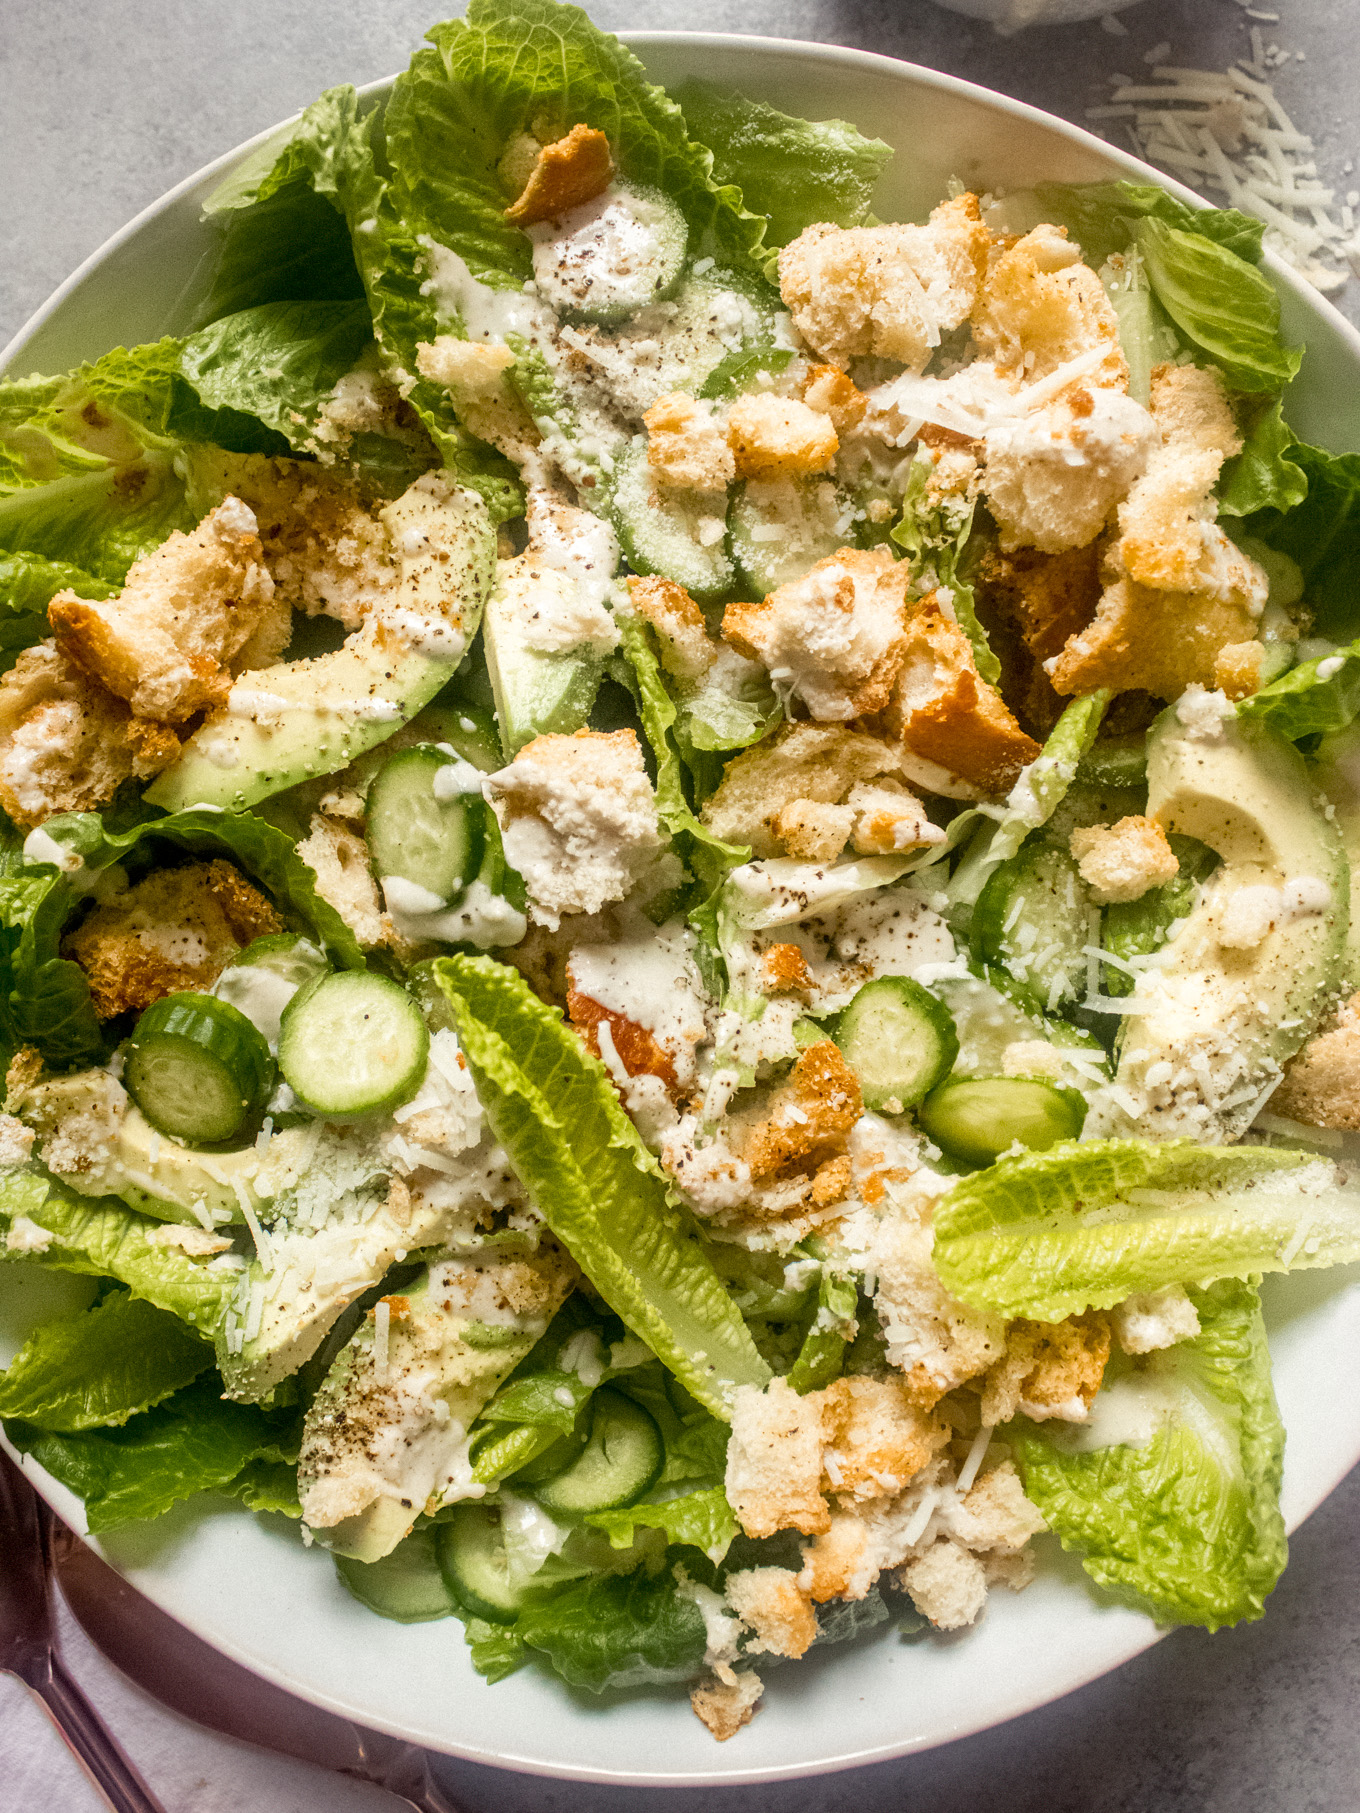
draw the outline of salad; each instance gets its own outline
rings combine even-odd
[[[189,332],[0,386],[0,1040],[0,1258],[89,1279],[84,1308],[38,1326],[0,1379],[6,1438],[81,1496],[97,1533],[221,1492],[329,1551],[346,1589],[391,1619],[461,1619],[476,1669],[493,1681],[530,1662],[592,1691],[681,1682],[718,1739],[750,1720],[772,1665],[880,1627],[919,1637],[975,1624],[991,1591],[1024,1589],[1051,1531],[1106,1597],[1208,1629],[1258,1617],[1287,1557],[1279,1500],[1283,1444],[1258,1296],[1262,1275],[1360,1258],[1360,1203],[1342,1137],[1360,1126],[1360,954],[1349,905],[1360,838],[1360,458],[1299,444],[1282,409],[1304,352],[1284,345],[1257,222],[1129,183],[945,196],[923,224],[880,223],[870,211],[887,146],[699,82],[665,95],[619,43],[555,0],[473,0],[377,102],[336,88],[238,167],[207,204],[216,251],[178,306]]]

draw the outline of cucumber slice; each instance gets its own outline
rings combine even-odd
[[[959,1053],[957,1030],[947,1006],[921,985],[908,978],[888,976],[865,983],[842,1013],[832,1035],[860,1083],[865,1105],[872,1110],[898,1114],[918,1103],[950,1073]]]
[[[1098,943],[1100,921],[1074,859],[1062,845],[1040,838],[1026,844],[1015,857],[1001,864],[985,883],[974,910],[970,935],[974,957],[983,964],[1000,966],[1015,982],[1025,997],[1039,1012],[1049,1013],[1084,996],[1087,964],[1085,948]]]
[[[688,226],[679,206],[661,191],[615,183],[594,199],[556,218],[530,227],[535,282],[540,296],[560,313],[606,325],[618,323],[669,294],[681,277],[688,243]]]
[[[721,600],[732,588],[736,573],[727,552],[725,529],[714,534],[714,499],[711,494],[653,487],[648,470],[645,442],[639,436],[618,457],[608,510],[626,560],[638,575],[658,574],[680,583],[700,602]]]
[[[277,1048],[282,1014],[300,987],[329,971],[329,964],[323,953],[308,940],[290,932],[265,936],[252,942],[219,977],[212,991],[215,997],[238,1009],[260,1032],[273,1051]]]
[[[1077,784],[1106,788],[1115,787],[1146,788],[1146,732],[1138,732],[1130,735],[1098,741],[1079,760],[1075,778]]]
[[[482,796],[452,790],[448,781],[459,782],[460,767],[436,747],[422,746],[397,753],[385,764],[373,784],[367,799],[366,833],[376,877],[400,876],[447,903],[458,898],[476,873],[482,858]]]
[[[535,1487],[536,1499],[552,1514],[572,1517],[630,1505],[643,1496],[657,1480],[664,1464],[664,1447],[658,1426],[646,1410],[620,1392],[604,1386],[594,1395],[589,1440],[576,1459],[560,1475]]]
[[[950,1080],[931,1093],[919,1108],[918,1117],[922,1129],[949,1157],[976,1167],[988,1165],[1017,1142],[1029,1150],[1045,1150],[1060,1141],[1079,1137],[1086,1113],[1086,1102],[1078,1091],[1029,1077],[979,1077]]]
[[[746,483],[733,503],[729,521],[731,553],[754,596],[762,597],[807,572],[815,562],[844,546],[848,536],[838,529],[843,504],[829,480],[782,480]]]
[[[274,1084],[274,1064],[267,1041],[246,1016],[228,1002],[205,994],[181,993],[162,998],[144,1012],[126,1048],[125,1086],[148,1123],[162,1134],[198,1145],[227,1141],[262,1110]]]
[[[429,1034],[417,1004],[397,983],[378,975],[352,971],[323,977],[299,991],[283,1014],[279,1046],[279,1066],[287,1083],[305,1105],[324,1116],[349,1117],[389,1110],[417,1092],[427,1063]]]
[[[502,1535],[499,1509],[468,1500],[457,1506],[448,1521],[435,1527],[435,1546],[441,1572],[449,1593],[467,1614],[495,1623],[512,1623],[529,1599],[532,1576],[512,1575]]]
[[[445,1581],[436,1552],[434,1529],[427,1529],[411,1533],[386,1556],[370,1564],[339,1555],[333,1557],[340,1579],[355,1598],[385,1618],[404,1623],[426,1622],[453,1615],[458,1606]]]

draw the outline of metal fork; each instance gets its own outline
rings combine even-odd
[[[0,1670],[14,1674],[37,1696],[58,1730],[115,1813],[165,1813],[72,1677],[68,1674],[55,1647],[48,1562],[43,1520],[36,1495],[7,1456],[0,1452]]]

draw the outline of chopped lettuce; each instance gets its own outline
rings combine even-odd
[[[1065,224],[1082,248],[1087,261],[1099,266],[1113,253],[1125,250],[1137,221],[1147,218],[1207,239],[1254,265],[1261,261],[1264,222],[1234,209],[1195,208],[1181,201],[1159,185],[1120,181],[1085,184],[1041,183],[1035,191],[1043,219]]]
[[[1138,223],[1135,237],[1155,296],[1187,341],[1219,365],[1231,388],[1248,392],[1274,392],[1295,377],[1302,359],[1302,348],[1284,348],[1280,338],[1280,302],[1270,278],[1229,248],[1206,237],[1202,232],[1168,225],[1149,214]]]
[[[664,1531],[667,1542],[701,1549],[713,1563],[721,1562],[740,1528],[721,1487],[712,1487],[654,1503],[635,1504],[625,1509],[590,1513],[584,1518],[587,1525],[605,1531],[613,1548],[626,1549],[632,1546],[639,1528],[656,1528]]]
[[[572,1254],[598,1293],[709,1410],[724,1417],[732,1390],[743,1384],[763,1385],[770,1376],[729,1296],[707,1257],[687,1216],[672,1200],[659,1167],[621,1106],[604,1068],[516,973],[490,959],[459,956],[438,961],[435,972],[452,1006],[459,1036],[491,1126],[547,1224]]]
[[[1312,659],[1290,670],[1238,704],[1238,716],[1266,724],[1277,733],[1297,743],[1303,737],[1340,730],[1352,723],[1360,711],[1360,639],[1333,654]]]
[[[467,1618],[464,1627],[465,1636],[474,1670],[492,1685],[514,1673],[528,1661],[527,1645],[515,1634],[513,1628],[495,1624],[480,1618]]]
[[[1169,1284],[1245,1277],[1258,1273],[1328,1267],[1360,1258],[1360,1189],[1341,1182],[1334,1167],[1309,1152],[1260,1147],[1202,1147],[1188,1141],[1093,1140],[1064,1142],[1045,1151],[1008,1156],[958,1182],[938,1205],[934,1220],[934,1264],[951,1291],[965,1301],[1001,1315],[1056,1322],[1087,1308],[1107,1308],[1131,1294],[1159,1289]]]
[[[105,1042],[84,972],[77,964],[59,955],[61,932],[77,898],[68,880],[48,865],[43,872],[12,872],[0,877],[0,1047],[6,1063],[20,1046],[33,1043],[49,1066],[62,1067],[92,1062],[104,1052]]]
[[[976,615],[973,586],[965,576],[965,551],[973,526],[976,503],[948,495],[932,506],[928,497],[928,481],[934,463],[928,456],[913,459],[902,501],[902,514],[890,537],[911,562],[913,582],[924,590],[940,586],[948,590],[956,618],[969,639],[978,673],[993,686],[1001,678],[1001,666]]]
[[[681,1594],[669,1572],[653,1578],[637,1571],[623,1576],[596,1576],[521,1612],[513,1627],[514,1637],[530,1648],[543,1651],[554,1670],[570,1684],[594,1692],[685,1681],[700,1672],[707,1642],[704,1619],[693,1599]]]
[[[0,672],[8,671],[22,650],[44,639],[48,633],[47,606],[59,591],[69,590],[86,599],[105,599],[118,589],[115,583],[102,579],[67,561],[50,559],[26,550],[0,554]]]
[[[20,1419],[52,1432],[71,1433],[98,1426],[120,1425],[189,1384],[212,1364],[213,1348],[176,1317],[146,1301],[118,1291],[87,1311],[43,1325],[35,1331],[0,1378],[0,1417]]]
[[[1298,442],[1289,448],[1289,459],[1305,475],[1308,494],[1291,508],[1279,505],[1260,509],[1243,524],[1248,533],[1297,562],[1305,585],[1304,601],[1312,614],[1314,634],[1344,642],[1360,634],[1360,590],[1355,579],[1360,566],[1360,453],[1335,454]]]
[[[1294,434],[1283,421],[1281,399],[1277,397],[1256,409],[1246,428],[1242,451],[1225,463],[1217,489],[1219,516],[1247,517],[1263,509],[1289,511],[1305,500],[1309,487],[1307,474],[1293,457],[1296,446]]]
[[[1270,1359],[1256,1291],[1250,1283],[1226,1281],[1190,1291],[1202,1332],[1113,1379],[1096,1398],[1090,1429],[1018,1424],[1012,1438],[1027,1493],[1068,1550],[1078,1553],[1090,1578],[1114,1596],[1162,1621],[1216,1628],[1259,1617],[1287,1559],[1287,1543],[1278,1501],[1285,1441],[1271,1382]],[[1142,1442],[1092,1447],[1107,1413],[1111,1436],[1132,1435]]]

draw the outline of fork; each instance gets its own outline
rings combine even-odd
[[[0,1671],[14,1674],[38,1697],[57,1729],[115,1813],[165,1813],[62,1662],[55,1645],[50,1592],[49,1555],[38,1497],[6,1454],[0,1453]]]

